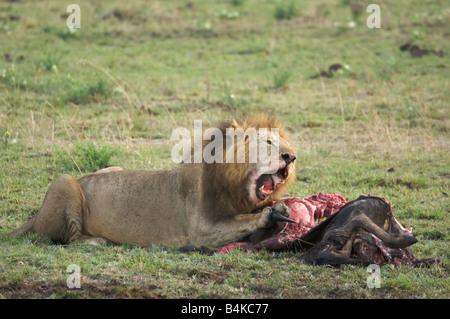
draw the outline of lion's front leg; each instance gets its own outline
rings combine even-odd
[[[227,244],[238,241],[259,229],[268,227],[281,218],[279,216],[290,216],[290,208],[280,201],[279,203],[272,207],[265,207],[261,212],[254,214],[239,214],[225,220],[215,222],[202,229],[200,237],[198,237],[194,240],[194,244],[198,245],[202,245],[210,247],[220,247]]]

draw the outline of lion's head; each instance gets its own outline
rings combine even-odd
[[[296,158],[294,151],[288,142],[286,133],[283,129],[279,120],[271,116],[259,116],[248,120],[225,122],[219,127],[223,138],[223,162],[202,163],[201,190],[201,198],[204,209],[208,210],[211,217],[228,215],[232,216],[238,214],[253,212],[280,198],[286,190],[289,184],[295,181],[295,169],[294,162]],[[205,141],[203,147],[207,147],[208,141]]]

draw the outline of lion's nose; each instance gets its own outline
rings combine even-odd
[[[281,158],[288,164],[295,161],[296,159],[296,158],[295,154],[291,153],[283,153],[282,155],[281,153]]]

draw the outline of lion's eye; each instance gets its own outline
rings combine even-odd
[[[272,141],[270,140],[268,140],[266,141],[268,145],[271,145],[272,143]]]

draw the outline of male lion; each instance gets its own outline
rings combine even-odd
[[[272,134],[262,141],[257,130],[240,141],[248,146],[250,138],[256,138],[258,142],[266,144],[279,143],[277,169],[269,170],[259,162],[253,163],[249,161],[249,148],[245,147],[245,163],[230,162],[218,163],[182,163],[176,169],[161,171],[127,171],[117,167],[105,169],[77,180],[69,175],[62,175],[50,185],[38,214],[8,235],[15,235],[31,232],[46,234],[50,236],[52,240],[66,244],[78,241],[94,245],[111,243],[128,243],[146,246],[157,245],[170,246],[193,245],[198,246],[219,247],[246,237],[256,230],[273,224],[276,219],[289,214],[288,209],[284,204],[280,203],[272,207],[268,206],[275,200],[279,199],[289,184],[295,181],[294,164],[296,156],[280,126],[280,122],[272,117],[260,116],[246,121],[223,123],[220,127],[220,131],[223,135],[223,144],[226,149],[227,128],[242,128],[246,133],[248,128],[279,129],[279,137]],[[239,142],[231,146],[238,150]]]

